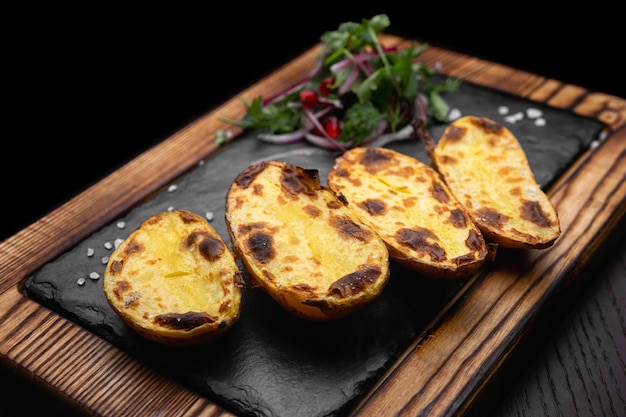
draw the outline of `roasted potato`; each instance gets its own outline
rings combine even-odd
[[[159,213],[147,219],[114,250],[105,269],[103,286],[106,297],[113,310],[133,329],[143,337],[170,346],[190,346],[208,342],[217,338],[238,321],[243,287],[243,278],[232,252],[207,220],[191,212],[179,210]]]
[[[318,172],[278,161],[265,161],[251,165],[234,179],[226,198],[226,223],[236,255],[240,257],[255,286],[262,288],[280,305],[292,314],[308,320],[321,321],[338,319],[367,305],[380,295],[389,278],[389,265],[388,252],[384,243],[371,228],[360,221],[330,189],[321,185]]]
[[[461,204],[456,200],[435,170],[417,159],[390,149],[357,147],[346,152],[337,158],[328,176],[328,186],[347,200],[349,206],[360,219],[371,226],[387,245],[390,257],[400,263],[428,277],[454,279],[466,277],[479,269],[484,263],[490,251],[480,231],[472,221]]]
[[[430,153],[431,161],[443,177],[452,192],[464,206],[487,240],[497,243],[500,247],[542,249],[552,246],[561,233],[559,219],[555,208],[548,197],[537,183],[526,156],[516,137],[505,127],[498,123],[485,117],[465,116],[451,123],[444,131],[439,141]]]

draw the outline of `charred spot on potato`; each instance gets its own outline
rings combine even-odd
[[[239,229],[242,234],[248,234],[256,230],[263,230],[267,229],[267,227],[266,223],[262,222],[251,222],[253,223],[248,223],[240,226]]]
[[[222,241],[212,237],[208,236],[202,240],[199,247],[200,252],[204,258],[211,262],[218,260],[222,256],[226,249],[224,244]]]
[[[143,251],[144,249],[143,245],[137,243],[135,239],[132,239],[129,243],[124,250],[124,257],[126,257],[131,254],[135,253],[139,253]]]
[[[189,234],[182,244],[183,250],[188,250],[196,241],[200,240],[198,247],[199,251],[204,258],[211,262],[215,261],[221,257],[226,249],[224,244],[222,241],[211,236],[205,231],[198,231],[196,230]]]
[[[266,264],[276,257],[276,253],[273,244],[273,237],[265,232],[258,231],[251,234],[246,240],[246,245],[248,249],[252,254],[253,258],[261,264]]]
[[[492,147],[497,148],[499,146],[500,138],[499,136],[493,135],[489,135],[488,137],[487,144]],[[503,160],[502,155],[490,155],[487,159],[489,162],[494,164],[499,162]]]
[[[186,313],[168,313],[155,316],[154,323],[162,327],[177,330],[191,330],[208,323],[214,323],[217,319],[204,312],[188,312]]]
[[[418,200],[418,198],[414,197],[407,197],[409,198],[404,198],[402,201],[404,206],[407,208],[411,208],[415,206]]]
[[[329,296],[344,298],[356,295],[361,292],[375,281],[381,276],[382,272],[379,267],[369,266],[359,268],[359,270],[345,276],[334,282],[330,287],[328,293]]]
[[[551,222],[543,211],[539,203],[535,201],[523,201],[520,211],[521,218],[529,221],[541,227],[547,227],[551,226]]]
[[[403,166],[397,167],[398,161],[392,160],[387,166],[381,165],[378,169],[379,174],[384,171],[384,175],[391,176],[395,176],[403,178],[410,178],[416,176],[416,178],[414,178],[417,182],[424,179],[416,175],[414,168],[410,166]],[[400,189],[398,190],[402,192],[406,192],[406,190]],[[386,184],[389,186],[391,184]]]
[[[118,260],[114,260],[110,263],[109,270],[112,275],[119,275],[121,272],[123,268],[123,262]]]
[[[450,211],[449,220],[451,224],[458,228],[466,228],[467,224],[466,217],[462,210],[458,209],[454,209]]]
[[[182,212],[179,212],[179,215],[184,224],[189,224],[198,222],[198,217],[189,212],[184,211],[180,211]]]
[[[480,208],[477,212],[478,219],[483,223],[491,227],[498,229],[502,229],[504,225],[508,221],[509,217],[495,210],[488,208]]]
[[[484,241],[480,235],[475,231],[471,229],[465,242],[467,247],[475,251],[480,251],[484,246]]]
[[[340,168],[336,168],[333,173],[339,177],[346,178],[350,178],[350,175],[348,171],[344,169]]]
[[[303,194],[313,199],[317,198],[317,194],[313,188],[319,186],[319,179],[318,175],[311,176],[311,172],[315,170],[299,170],[294,167],[287,166],[281,170],[281,176],[280,181],[282,189],[284,190],[286,195],[293,199],[297,199],[299,194]],[[315,186],[311,188],[310,182]]]
[[[430,189],[432,196],[437,200],[443,203],[447,203],[450,201],[450,197],[442,184],[437,181],[433,181],[432,183],[432,187]]]
[[[455,164],[458,162],[457,159],[452,156],[448,155],[442,155],[439,159],[438,164],[441,165],[450,165]]]
[[[371,215],[384,215],[387,210],[386,204],[382,201],[378,199],[368,199],[364,201],[359,203],[358,204],[358,208],[359,207],[367,212]]]
[[[337,177],[337,178],[341,178],[351,183],[357,187],[362,185],[361,180],[357,177],[353,177],[351,176],[349,171],[341,168],[336,164],[333,170],[333,175]]]
[[[132,288],[129,282],[125,280],[121,280],[123,281],[117,281],[115,286],[113,289],[113,293],[118,300],[123,300],[126,293],[132,290]]]
[[[331,216],[329,221],[332,227],[333,227],[339,231],[339,235],[345,238],[351,239],[355,239],[360,241],[367,242],[372,238],[372,232],[363,228],[354,222],[350,217],[346,216]]]
[[[182,250],[188,250],[195,242],[198,238],[198,237],[202,237],[203,238],[207,236],[207,233],[201,231],[195,230],[190,233],[187,236],[182,242]]]
[[[126,309],[132,308],[136,308],[139,304],[140,296],[140,294],[136,292],[131,292],[133,293],[128,294],[124,300],[124,305]]]
[[[411,229],[407,228],[402,228],[397,231],[395,237],[400,244],[407,246],[418,252],[425,253],[434,261],[441,262],[445,260],[446,258],[445,250],[437,243],[438,237],[430,230],[420,227]]]
[[[264,170],[267,163],[264,161],[257,163],[250,166],[239,174],[235,179],[234,182],[236,185],[242,188],[247,188],[251,182],[255,179],[258,174]]]
[[[316,297],[317,289],[317,287],[314,287],[306,283],[299,283],[292,286],[291,287],[292,290],[299,293],[304,295],[305,297],[309,297],[313,298]]]
[[[510,166],[506,166],[498,169],[497,174],[502,177],[506,177],[510,175],[511,173],[515,174],[515,170]]]
[[[445,139],[452,142],[457,141],[461,139],[465,136],[467,130],[466,128],[452,125],[451,125],[445,130],[444,135]]]
[[[386,152],[382,152],[377,149],[372,148],[368,148],[361,157],[360,162],[366,169],[369,173],[374,174],[380,170],[385,168],[390,165],[394,165],[393,162],[394,159],[392,155]]]
[[[492,133],[499,135],[503,135],[503,126],[500,124],[494,121],[484,117],[472,117],[471,119],[472,123],[484,130],[485,132]]]
[[[139,304],[140,294],[135,291],[133,291],[132,287],[128,281],[124,280],[116,282],[112,292],[117,299],[118,300],[124,303],[124,307],[127,309],[137,307]]]
[[[304,206],[303,211],[311,217],[314,218],[320,217],[322,213],[320,209],[315,206],[311,205],[308,205]]]

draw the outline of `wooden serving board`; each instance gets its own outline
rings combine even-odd
[[[541,104],[594,119],[605,125],[598,147],[589,147],[548,190],[559,213],[563,234],[550,250],[510,254],[501,260],[500,266],[468,281],[458,296],[453,298],[399,356],[367,394],[350,410],[353,415],[458,415],[472,409],[528,333],[554,304],[565,303],[581,283],[591,278],[584,268],[598,258],[600,248],[621,224],[625,212],[626,179],[626,100],[598,93],[447,50],[429,47],[422,56],[422,61],[448,75]],[[111,343],[29,298],[22,285],[30,276],[132,208],[148,200],[168,184],[186,174],[200,160],[220,153],[214,142],[217,130],[231,128],[218,119],[240,117],[243,110],[240,99],[266,96],[298,80],[309,71],[319,53],[318,45],[146,152],[56,210],[0,244],[0,350],[2,359],[81,409],[99,415],[232,415],[228,410],[158,372]],[[409,41],[385,34],[383,43],[407,45]]]

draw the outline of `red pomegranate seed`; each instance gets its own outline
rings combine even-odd
[[[340,125],[339,121],[337,117],[332,116],[327,118],[324,122],[324,128],[327,134],[334,139],[336,139],[339,135],[341,131]]]
[[[299,93],[301,103],[302,103],[303,107],[308,109],[312,108],[318,104],[319,102],[319,98],[316,92],[315,92],[311,90],[304,90]]]
[[[335,89],[333,85],[335,81],[334,77],[328,77],[321,81],[319,88],[321,95],[325,97],[329,96]]]

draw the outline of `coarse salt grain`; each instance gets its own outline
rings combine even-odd
[[[167,209],[167,211],[172,212],[170,211],[174,211],[174,206],[169,206]]]
[[[462,115],[460,110],[456,108],[452,108],[454,109],[451,109],[448,116],[448,120],[452,121],[457,119],[461,117],[461,115]]]
[[[103,264],[107,264],[109,259],[109,257],[107,256],[105,256],[101,258],[102,265]]]
[[[540,117],[536,119],[535,118],[534,124],[537,126],[542,127],[546,125],[546,120],[544,118]]]
[[[505,120],[510,123],[515,123],[522,120],[524,117],[524,113],[520,112],[516,112],[518,113],[515,113],[505,117]]]
[[[123,239],[119,238],[114,241],[114,247],[116,248],[120,247],[119,246],[123,241]]]
[[[543,113],[540,109],[532,108],[528,108],[526,111],[526,115],[528,118],[535,119],[537,118],[542,117]]]
[[[205,213],[205,217],[210,221],[213,220],[214,216],[214,213],[209,211]]]
[[[84,285],[85,281],[86,281],[84,277],[80,277],[79,279],[78,277],[77,284],[80,286]]]
[[[108,241],[104,243],[104,247],[107,249],[112,249],[113,247],[112,243]]]
[[[126,225],[124,221],[118,221],[116,225],[118,229],[122,229],[125,228]]]
[[[498,114],[500,115],[504,115],[508,114],[509,110],[508,106],[506,106],[502,105],[498,107]]]
[[[89,274],[89,278],[93,280],[96,280],[100,278],[100,274],[94,271]]]
[[[168,192],[172,192],[177,190],[178,188],[179,187],[175,184],[168,186]]]
[[[87,251],[87,255],[88,257],[92,257],[93,256],[95,252],[93,248],[88,248]]]

